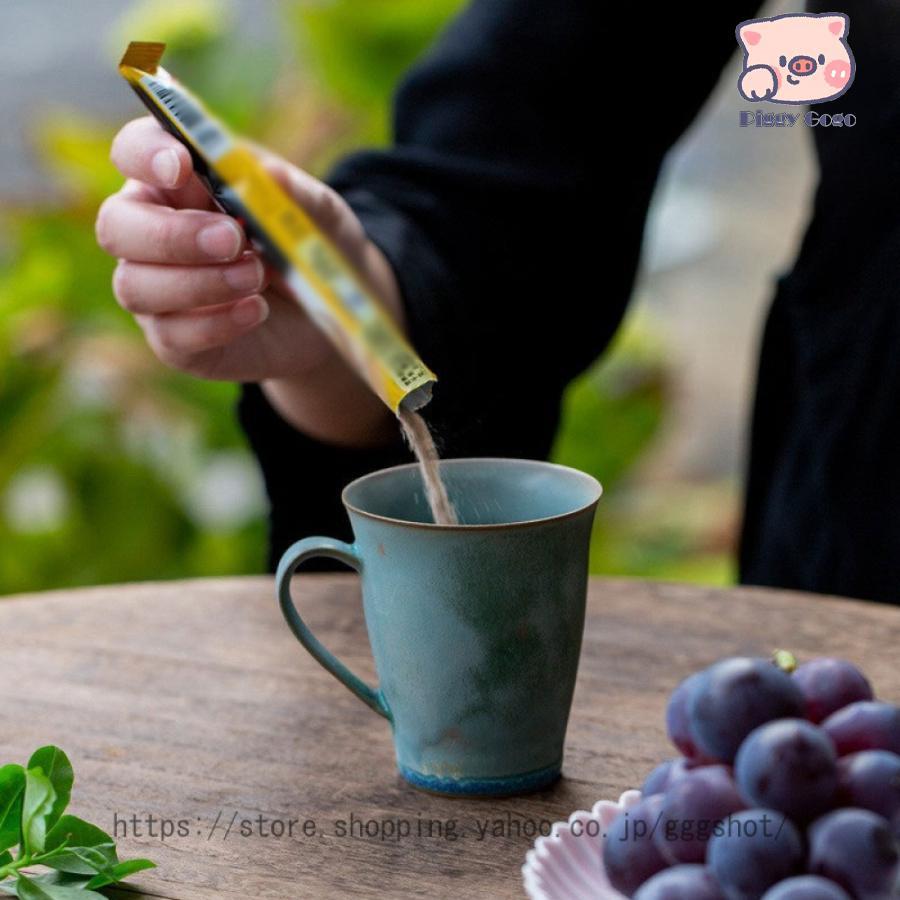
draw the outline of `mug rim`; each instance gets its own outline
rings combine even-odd
[[[348,492],[364,482],[380,479],[402,470],[419,468],[419,462],[407,463],[378,470],[356,478],[344,487],[341,494],[341,501],[347,511],[375,521],[411,528],[419,528],[446,531],[481,531],[527,527],[560,521],[579,515],[596,506],[603,494],[602,484],[590,474],[573,467],[541,460],[503,457],[459,457],[439,460],[440,467],[453,467],[476,463],[487,463],[505,465],[524,465],[544,469],[555,469],[574,475],[583,480],[593,489],[594,495],[590,501],[564,513],[536,518],[505,523],[463,524],[442,524],[431,522],[417,522],[374,513],[363,509],[348,501]]]

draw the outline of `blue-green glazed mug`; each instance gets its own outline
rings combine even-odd
[[[352,482],[342,493],[355,538],[353,545],[325,537],[308,537],[290,546],[279,563],[276,580],[281,609],[294,634],[312,656],[392,726],[398,771],[418,789],[459,796],[500,796],[538,790],[560,776],[565,734],[575,683],[584,623],[591,525],[602,488],[593,477],[570,468],[536,461],[493,458],[442,460],[440,470],[461,525],[436,525],[431,517],[419,468],[414,464],[379,471]],[[377,689],[364,683],[317,641],[300,616],[291,597],[291,576],[302,562],[317,555],[338,559],[360,572],[365,619],[379,681]]]

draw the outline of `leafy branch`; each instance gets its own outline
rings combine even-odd
[[[84,900],[88,898],[104,899],[99,889],[116,883],[137,872],[154,867],[154,863],[146,859],[118,860],[114,839],[97,827],[75,816],[64,814],[70,799],[74,776],[71,764],[63,751],[52,745],[35,750],[26,767],[14,764],[0,766],[0,894],[18,897],[22,900]],[[36,875],[31,870],[36,866],[43,866],[51,871]]]

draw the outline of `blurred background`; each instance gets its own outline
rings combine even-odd
[[[261,481],[234,419],[235,386],[203,382],[166,371],[147,351],[137,328],[111,297],[112,262],[94,244],[93,222],[99,202],[121,183],[108,161],[109,140],[121,124],[142,111],[114,66],[130,38],[167,41],[166,64],[230,123],[320,176],[338,155],[360,145],[387,142],[390,91],[401,74],[462,4],[462,0],[178,0],[80,0],[5,0],[0,45],[0,76],[16,87],[0,97],[0,199],[0,593],[118,581],[260,572],[264,565],[265,507]],[[746,430],[760,329],[776,276],[789,264],[806,220],[814,176],[806,129],[739,129],[736,55],[701,116],[670,155],[651,211],[637,291],[628,319],[610,352],[570,387],[553,458],[595,474],[605,485],[591,556],[594,572],[719,583],[733,581]],[[601,269],[594,302],[604,302]],[[769,3],[766,15],[788,10]]]

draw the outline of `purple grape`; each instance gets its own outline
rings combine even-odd
[[[893,894],[900,868],[898,846],[887,823],[883,818],[868,810],[846,808],[829,813],[813,823],[808,831],[809,849],[808,867],[810,872],[821,875],[838,883],[858,900],[884,900]]]
[[[762,900],[853,900],[839,885],[834,882],[819,876],[811,875],[805,875],[788,879],[778,883],[764,894]]]
[[[778,882],[801,871],[803,862],[803,843],[797,828],[782,814],[774,810],[756,808],[733,815],[719,826],[708,847],[707,863],[729,900],[758,900],[767,889]]]
[[[869,750],[848,755],[838,760],[838,800],[841,805],[867,809],[880,815],[890,822],[900,823],[900,755],[882,750]]]
[[[774,719],[802,717],[803,708],[802,696],[798,687],[784,671],[766,659],[737,657],[718,662],[702,673],[702,679],[690,693],[688,700],[688,714],[691,732],[699,750],[705,755],[728,763],[732,762],[742,741],[753,729]]]
[[[864,750],[884,750],[900,754],[900,707],[880,701],[860,701],[851,704],[835,712],[822,723],[822,727],[833,740],[839,757]]]
[[[634,896],[634,900],[725,900],[725,897],[709,869],[702,865],[690,864],[675,866],[658,873],[643,884]]]
[[[677,780],[685,774],[701,765],[683,757],[679,757],[662,762],[652,771],[644,782],[641,788],[642,795],[647,796],[657,793],[663,793]]]
[[[702,759],[703,755],[698,748],[691,732],[688,711],[688,702],[692,693],[703,682],[704,672],[696,672],[685,679],[678,685],[670,697],[666,710],[665,718],[668,736],[677,749],[688,758],[697,759]]]
[[[858,668],[846,660],[835,658],[822,657],[810,661],[799,666],[793,673],[793,679],[803,694],[805,705],[805,717],[815,723],[821,722],[834,712],[854,702],[874,699],[870,683]]]
[[[781,719],[763,725],[751,732],[741,745],[735,763],[735,777],[740,791],[749,804],[775,809],[797,822],[809,821],[834,807],[837,784],[837,758],[832,742],[822,729],[803,719]]]
[[[667,863],[653,843],[652,837],[658,822],[663,795],[657,794],[643,799],[633,806],[619,813],[608,830],[604,844],[603,859],[607,875],[612,886],[627,896],[631,897],[643,882],[666,867]]]
[[[645,780],[640,789],[643,796],[649,796],[653,794],[664,792],[668,784],[676,759],[669,759],[661,763],[652,770]]]
[[[664,857],[671,863],[701,863],[705,860],[707,845],[715,826],[730,815],[745,808],[746,804],[738,792],[729,769],[721,765],[700,767],[678,779],[665,793],[658,827],[654,835],[654,842]]]

